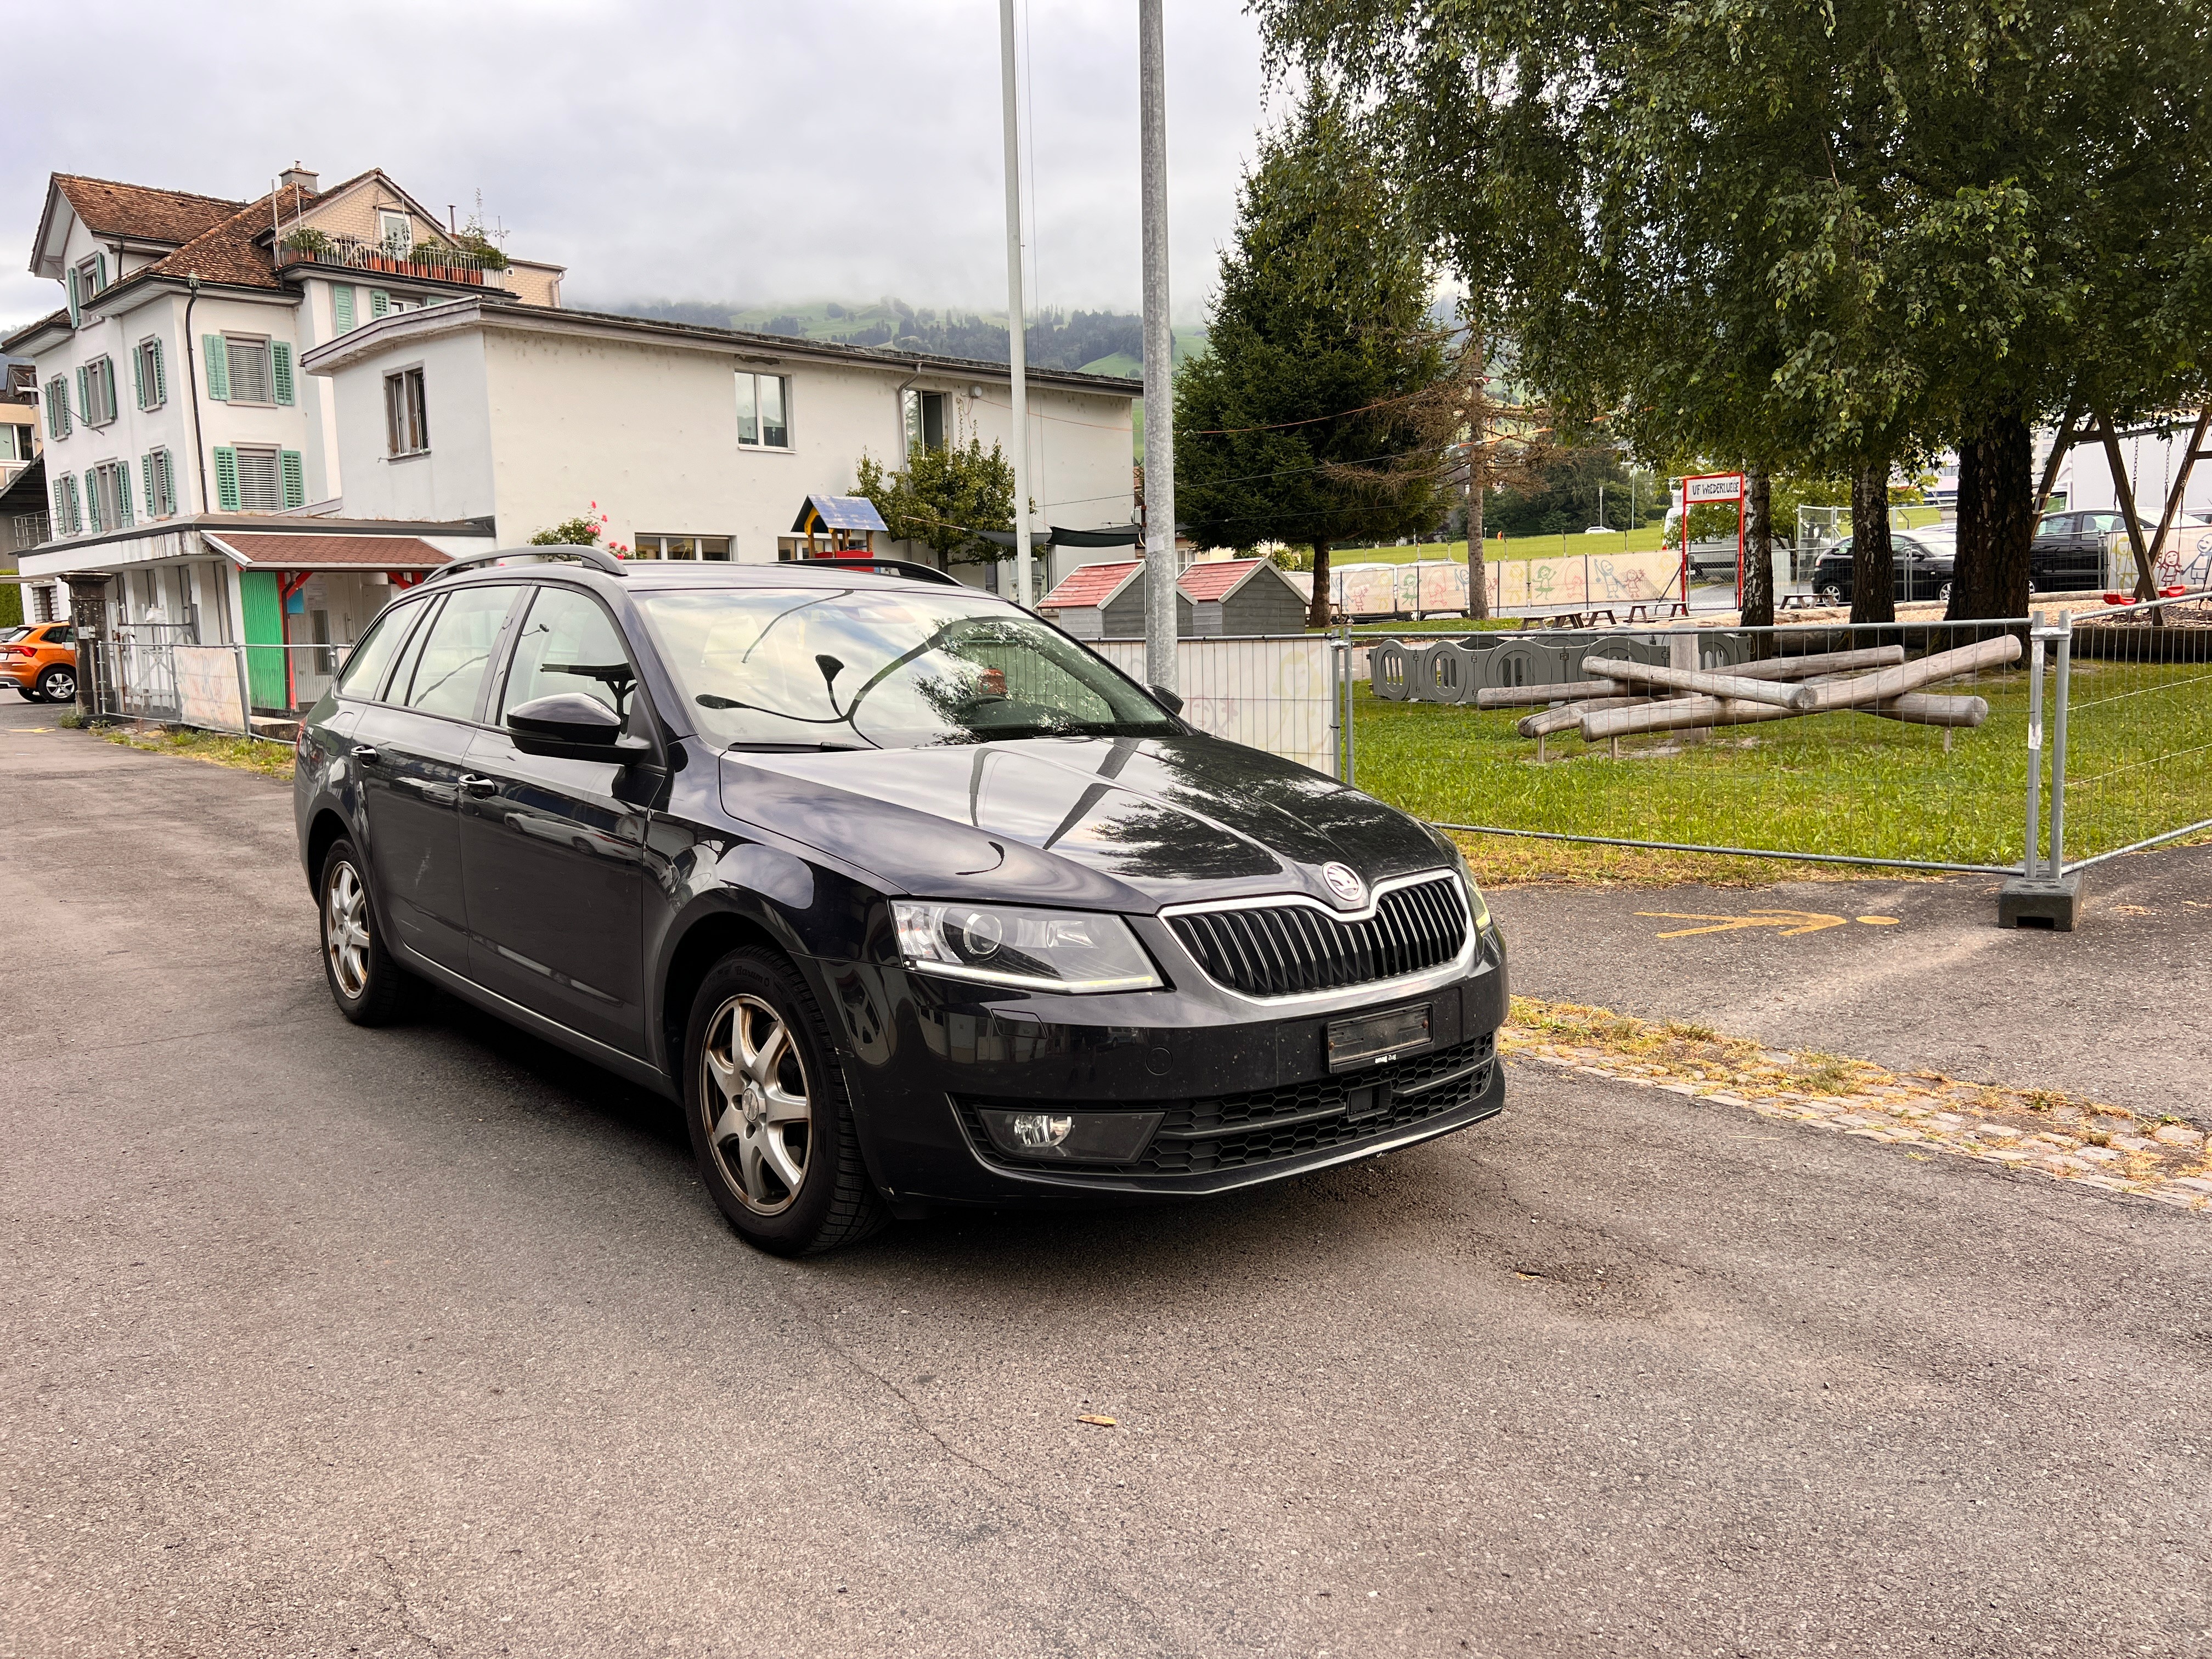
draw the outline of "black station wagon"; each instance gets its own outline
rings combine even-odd
[[[1407,1146],[1488,1117],[1504,1100],[1493,1041],[1508,1002],[1504,945],[1454,845],[1419,822],[1316,771],[1194,731],[1172,694],[1150,692],[1036,616],[925,568],[891,563],[642,564],[584,549],[482,555],[441,571],[382,612],[301,728],[295,779],[299,847],[319,907],[327,981],[341,1011],[365,1025],[393,1018],[414,981],[427,981],[682,1104],[704,1182],[736,1231],[763,1249],[797,1255],[859,1239],[887,1220],[962,1205],[1157,1200],[1213,1194]]]

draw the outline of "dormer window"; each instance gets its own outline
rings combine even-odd
[[[76,268],[79,295],[82,301],[88,302],[107,286],[105,253],[96,253],[81,261]]]
[[[405,258],[411,252],[413,241],[411,218],[404,212],[380,210],[378,214],[378,232],[380,243],[386,252],[396,257]]]

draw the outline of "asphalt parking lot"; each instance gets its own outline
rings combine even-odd
[[[649,1654],[2185,1655],[2210,1652],[2212,1276],[2206,1218],[1522,1066],[1502,1120],[1388,1160],[1186,1211],[909,1224],[848,1254],[797,1265],[752,1255],[724,1228],[694,1177],[679,1123],[652,1098],[450,1003],[405,1029],[359,1031],[329,1005],[283,785],[51,730],[46,710],[0,707],[0,912],[7,929],[0,1276],[1,1655]],[[1573,988],[1573,940],[1524,906],[1516,942],[1558,996]]]

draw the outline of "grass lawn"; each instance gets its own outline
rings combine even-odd
[[[2027,678],[2016,671],[1934,689],[1985,697],[1991,711],[1982,727],[1953,732],[1948,753],[1942,731],[1844,712],[1717,730],[1699,742],[1662,732],[1620,739],[1618,757],[1569,732],[1548,739],[1540,764],[1537,743],[1514,732],[1520,713],[1375,699],[1363,685],[1355,704],[1358,785],[1432,822],[1790,852],[1999,866],[2019,861],[2024,834]],[[2066,853],[2075,860],[2212,817],[2212,670],[2201,665],[2148,666],[2081,661],[2075,664]],[[1679,854],[1485,836],[1470,842],[1492,879],[1741,879],[1760,860],[1732,860],[1723,868],[1683,863]]]
[[[150,752],[172,754],[271,777],[289,778],[293,775],[295,757],[291,744],[181,727],[146,726],[100,728],[100,735],[109,742]]]

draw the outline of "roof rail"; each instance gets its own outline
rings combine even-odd
[[[495,550],[456,556],[423,578],[426,584],[470,567],[526,556],[545,560],[572,558],[588,563],[612,575],[625,574],[625,565],[606,550],[590,544],[549,544]]]
[[[869,556],[852,558],[822,556],[780,562],[787,565],[804,568],[858,571],[900,576],[940,585],[965,586],[947,572],[916,562]]]

